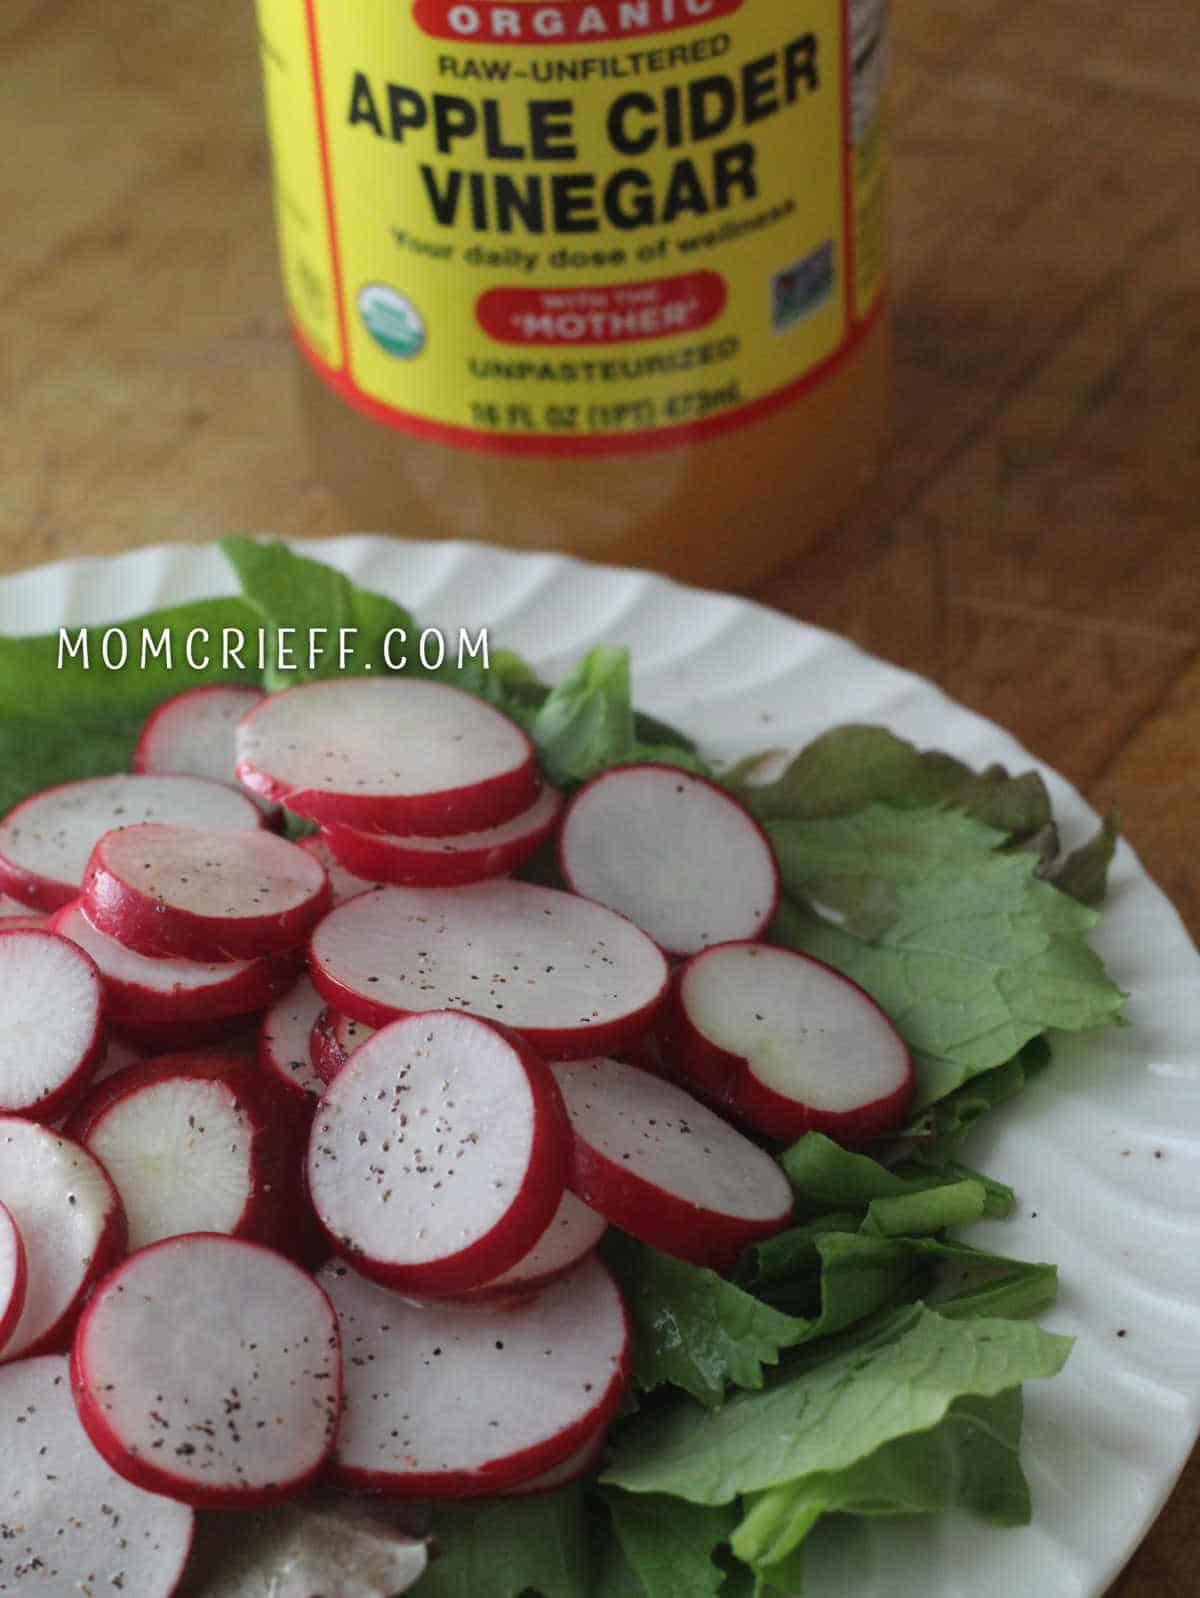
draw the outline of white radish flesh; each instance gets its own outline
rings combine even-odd
[[[364,892],[372,891],[382,887],[381,883],[359,877],[340,864],[331,851],[326,836],[320,832],[300,839],[298,845],[317,859],[325,870],[331,886],[331,908],[335,908]]]
[[[462,1013],[439,1012],[392,1023],[360,1047],[328,1088],[313,1122],[307,1165],[308,1186],[318,1218],[339,1251],[350,1257],[361,1272],[398,1290],[432,1294],[468,1291],[515,1265],[541,1237],[561,1201],[568,1139],[561,1103],[547,1068],[518,1038]]]
[[[569,1192],[565,1193],[549,1226],[531,1250],[510,1269],[476,1290],[476,1295],[501,1295],[539,1287],[577,1265],[595,1249],[607,1229],[607,1221]]]
[[[328,1265],[319,1277],[333,1301],[341,1324],[346,1376],[345,1408],[332,1466],[339,1483],[396,1498],[460,1498],[501,1492],[554,1468],[595,1437],[617,1409],[629,1377],[630,1341],[624,1306],[608,1271],[594,1258],[499,1314],[490,1304],[414,1304],[370,1283],[342,1264]]]
[[[779,894],[779,878],[772,849],[760,826],[744,807],[709,780],[664,765],[620,766],[594,778],[576,793],[564,815],[559,842],[560,865],[571,889],[627,915],[669,953],[683,956],[720,941],[760,936],[774,914]]]
[[[72,1356],[72,1378],[81,1419],[93,1444],[116,1471],[135,1484],[197,1506],[229,1509],[278,1502],[297,1495],[319,1475],[333,1443],[340,1407],[341,1363],[336,1321],[327,1297],[302,1270],[271,1250],[233,1238],[195,1234],[158,1243],[133,1255],[98,1287],[77,1329]]]
[[[95,928],[77,902],[55,913],[53,929],[85,950],[96,963],[104,981],[107,1015],[112,1022],[137,1028],[223,1020],[262,1009],[290,987],[296,976],[297,960],[290,952],[247,961],[201,962],[179,959],[162,959],[137,954]]]
[[[5,1204],[0,1203],[0,1355],[17,1326],[24,1306],[27,1286],[27,1263],[23,1241],[15,1220]]]
[[[91,958],[70,941],[41,930],[10,930],[0,921],[0,1113],[26,1114],[46,1122],[56,1119],[86,1087],[105,1049],[102,1025],[103,988],[100,974]]]
[[[570,1117],[573,1139],[568,1187],[588,1205],[639,1240],[698,1265],[727,1269],[744,1247],[784,1228],[794,1207],[790,1186],[778,1163],[681,1088],[635,1067],[608,1058],[559,1063],[552,1067]]]
[[[135,1487],[114,1473],[87,1440],[72,1398],[67,1358],[47,1355],[0,1369],[0,1421],[6,1441],[0,1457],[0,1592],[39,1593],[49,1598],[122,1593],[129,1598],[170,1598],[181,1580],[192,1542],[194,1517],[191,1509]]]
[[[323,868],[312,855],[270,832],[224,832],[147,823],[110,832],[96,844],[86,870],[81,901],[92,925],[132,950],[149,956],[214,961],[250,958],[295,947],[301,943],[329,906],[330,890]]]
[[[331,823],[325,830],[330,851],[341,863],[362,878],[372,878],[387,883],[448,886],[478,881],[510,873],[531,858],[553,830],[563,803],[559,792],[544,786],[535,803],[511,820],[491,829],[442,837],[407,836],[365,831]]]
[[[328,915],[313,934],[309,951],[313,981],[334,1008],[377,1027],[400,1015],[441,1008],[461,1009],[514,1028],[547,1057],[586,1054],[617,1047],[648,1029],[665,994],[668,977],[666,961],[654,943],[622,916],[574,895],[521,882],[504,880],[443,889],[393,887],[355,900]]]
[[[24,1306],[16,1328],[5,1345],[1,1358],[8,1360],[65,1348],[90,1287],[125,1252],[126,1220],[113,1185],[97,1161],[75,1141],[18,1117],[0,1117],[0,1200],[9,1208],[21,1234],[27,1258],[27,1286]]]
[[[52,911],[77,897],[89,857],[97,841],[112,829],[151,821],[221,830],[258,829],[263,816],[249,797],[222,784],[188,776],[157,776],[125,774],[88,779],[46,790],[17,806],[0,824],[0,888],[35,910]]]
[[[269,698],[242,721],[237,732],[238,776],[253,791],[314,819],[367,828],[438,835],[499,825],[534,802],[538,787],[536,760],[529,739],[509,718],[463,690],[423,680],[346,678],[307,684]]]
[[[305,976],[292,990],[274,1004],[263,1017],[259,1034],[258,1060],[261,1066],[282,1089],[298,1113],[311,1113],[324,1089],[325,1083],[313,1062],[311,1044],[313,1027],[325,1007],[323,998]]]
[[[909,1050],[890,1020],[861,988],[823,963],[791,951],[761,944],[734,943],[699,954],[680,972],[677,1009],[682,1023],[675,1031],[676,1058],[685,1076],[711,1080],[723,1070],[728,1082],[724,1095],[733,1112],[772,1138],[792,1140],[813,1129],[847,1141],[864,1141],[901,1124],[912,1099],[913,1071]]]
[[[133,770],[141,773],[191,775],[236,786],[236,758],[235,735],[237,723],[265,697],[264,691],[249,685],[204,685],[179,693],[156,708],[143,727],[133,759]]]
[[[134,1065],[96,1090],[68,1122],[68,1129],[104,1166],[119,1194],[126,1213],[130,1251],[168,1237],[202,1231],[272,1240],[277,1230],[286,1151],[280,1127],[269,1122],[265,1095],[255,1103],[255,1066],[203,1053]]]

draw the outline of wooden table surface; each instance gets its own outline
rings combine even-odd
[[[932,678],[957,699],[1004,724],[1103,807],[1119,802],[1131,842],[1198,935],[1200,923],[1200,555],[1196,546],[1200,496],[1200,212],[1194,200],[1200,153],[1200,19],[1195,0],[926,0],[898,17],[895,192],[896,417],[886,465],[858,510],[799,565],[761,590],[773,603]],[[207,539],[235,529],[318,535],[346,530],[339,508],[312,478],[304,456],[278,286],[250,0],[5,0],[0,10],[0,385],[0,570],[148,542]],[[1200,1554],[1200,1459],[1194,1459],[1166,1511],[1114,1590],[1114,1598],[1191,1598]]]

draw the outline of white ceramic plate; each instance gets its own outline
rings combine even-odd
[[[1028,1386],[1025,1456],[1036,1514],[1028,1530],[996,1531],[963,1515],[828,1524],[811,1540],[806,1598],[1099,1598],[1161,1508],[1200,1428],[1200,961],[1174,910],[1123,845],[1113,875],[1110,905],[1095,941],[1116,980],[1129,992],[1129,1028],[1060,1042],[1055,1069],[982,1127],[969,1146],[972,1162],[1014,1184],[1022,1202],[1013,1221],[977,1234],[1011,1254],[1060,1263],[1060,1304],[1045,1324],[1079,1339],[1062,1377]],[[687,728],[712,754],[728,759],[771,746],[797,746],[834,722],[874,720],[923,745],[943,747],[978,765],[997,760],[1021,769],[1038,764],[1004,732],[950,701],[930,684],[866,655],[846,641],[731,597],[693,590],[644,574],[479,547],[356,537],[305,546],[355,579],[402,599],[426,626],[489,628],[493,644],[515,648],[551,680],[595,642],[630,645],[638,704]],[[125,617],[162,604],[236,591],[230,572],[215,548],[159,547],[113,559],[61,563],[0,580],[0,632],[34,632]],[[1068,784],[1042,766],[1072,847],[1097,821]]]

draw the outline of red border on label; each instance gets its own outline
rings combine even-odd
[[[855,353],[886,309],[887,294],[882,290],[865,318],[853,318],[853,211],[850,135],[849,0],[841,0],[843,36],[843,270],[847,333],[837,348],[809,372],[767,395],[702,420],[625,432],[561,435],[488,433],[460,425],[437,422],[376,400],[360,389],[350,375],[350,344],[336,218],[316,16],[316,0],[305,0],[324,189],[343,364],[334,368],[312,346],[293,317],[289,322],[297,348],[327,386],[353,409],[394,430],[422,440],[483,453],[516,457],[593,457],[659,451],[704,441],[773,415],[824,382]]]
[[[292,322],[292,334],[302,354],[330,389],[354,409],[387,427],[419,439],[484,453],[524,457],[579,457],[655,451],[700,442],[770,416],[825,381],[856,352],[883,312],[886,297],[881,294],[867,317],[856,324],[836,351],[799,379],[765,396],[703,420],[644,430],[598,434],[546,435],[491,434],[456,425],[436,422],[387,405],[363,393],[346,374],[330,367],[307,341],[298,326]]]

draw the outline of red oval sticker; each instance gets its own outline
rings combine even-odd
[[[561,289],[495,288],[481,295],[475,307],[478,324],[492,338],[507,344],[550,346],[602,345],[650,340],[694,332],[712,323],[723,311],[728,293],[724,279],[713,272],[697,272],[655,281]]]
[[[589,45],[704,25],[739,10],[744,0],[589,0],[564,0],[555,4],[505,4],[495,0],[474,0],[470,3],[457,3],[453,0],[415,0],[414,15],[417,25],[432,37],[482,45]]]

